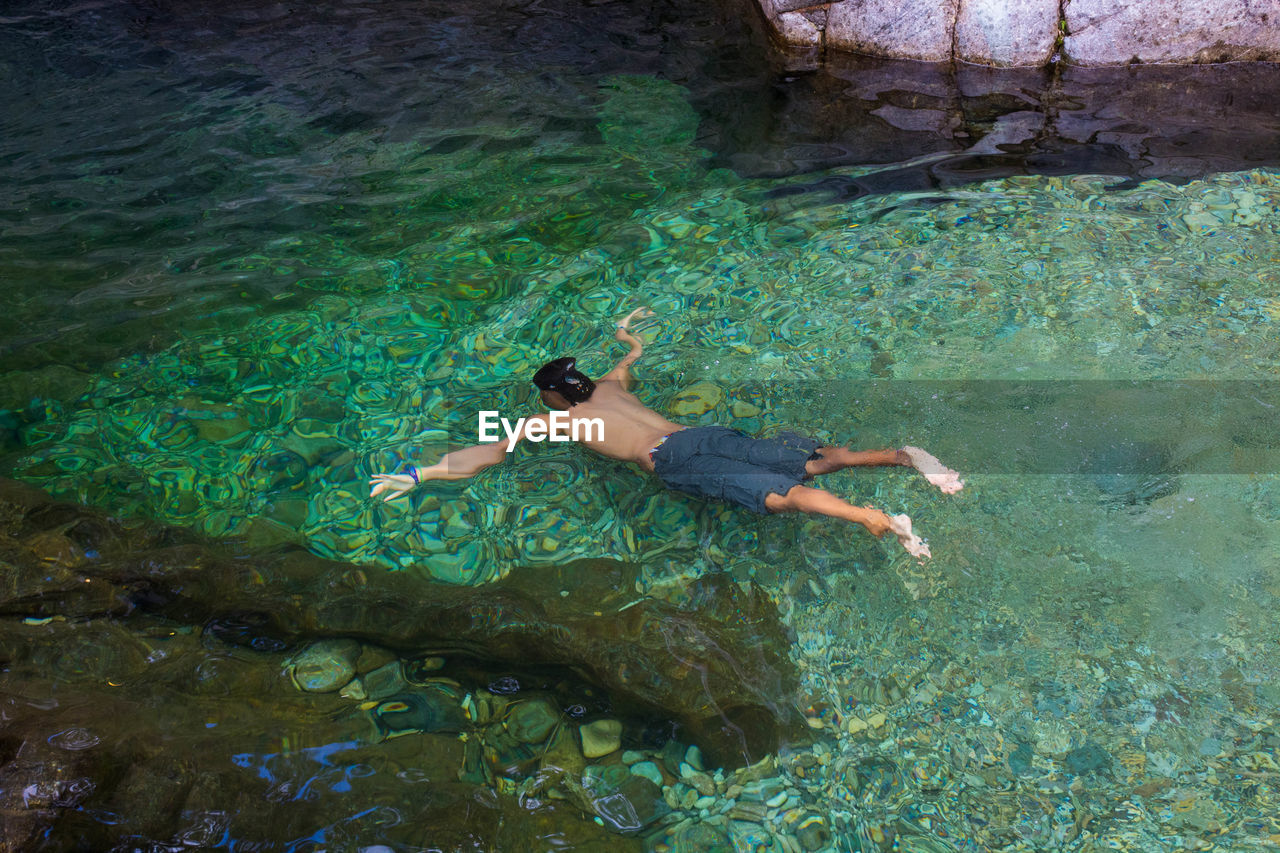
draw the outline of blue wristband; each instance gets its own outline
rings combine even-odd
[[[411,465],[406,465],[405,472],[410,475],[414,482],[415,486],[420,484],[420,479],[415,467]]]

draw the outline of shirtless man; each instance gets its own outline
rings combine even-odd
[[[547,406],[570,414],[571,421],[599,419],[604,431],[584,429],[581,443],[601,455],[631,463],[659,477],[668,488],[740,504],[760,513],[804,512],[859,523],[877,538],[890,531],[916,557],[929,557],[928,546],[913,533],[907,515],[890,516],[876,508],[855,506],[829,492],[801,484],[814,476],[857,466],[912,466],[946,493],[955,493],[964,485],[957,475],[920,448],[856,451],[843,447],[820,446],[817,441],[787,432],[777,439],[755,439],[725,427],[689,427],[670,421],[644,406],[630,391],[630,368],[642,354],[643,342],[628,330],[633,318],[653,315],[641,307],[617,323],[615,338],[631,346],[629,354],[596,382],[575,369],[574,358],[561,358],[544,365],[532,379]],[[532,423],[541,423],[540,435],[549,435],[550,413],[526,418],[514,437],[449,452],[428,467],[408,467],[404,473],[373,475],[371,496],[385,495],[384,501],[400,497],[425,480],[455,480],[469,478],[507,458],[509,446],[527,436]]]

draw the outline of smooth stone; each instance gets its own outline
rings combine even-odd
[[[802,819],[798,824],[793,833],[801,848],[809,853],[813,853],[826,847],[831,843],[832,834],[823,817],[815,814],[811,814]]]
[[[704,765],[702,753],[697,745],[690,745],[684,755],[684,761],[694,769],[700,771],[705,771],[706,767]]]
[[[355,675],[355,661],[360,652],[360,644],[351,640],[325,640],[314,643],[295,657],[290,667],[290,675],[296,686],[301,690],[320,693],[337,691],[348,684]]]
[[[648,779],[661,787],[664,781],[661,771],[655,763],[651,761],[643,761],[630,765],[630,772]]]
[[[619,749],[621,742],[622,725],[620,721],[604,719],[578,727],[583,746],[583,754],[588,758],[595,758],[607,755]]]
[[[724,399],[724,393],[722,389],[712,383],[705,381],[700,381],[690,386],[681,392],[669,406],[670,411],[677,416],[684,417],[700,415],[716,407]]]
[[[646,853],[659,850],[671,853],[734,853],[734,848],[723,827],[713,824],[711,820],[703,821],[686,820],[675,824],[664,831],[648,839],[645,846]]]
[[[702,795],[707,796],[714,795],[716,787],[714,780],[707,774],[703,772],[694,770],[686,764],[682,766],[682,778]]]
[[[392,652],[381,647],[367,644],[362,646],[361,650],[355,664],[358,673],[362,675],[384,666],[396,660],[397,656]]]
[[[740,799],[763,803],[774,798],[781,793],[785,793],[785,783],[779,778],[768,778],[750,783],[743,788]]]
[[[580,802],[591,811],[612,831],[623,833],[633,833],[641,830],[667,815],[670,809],[664,801],[662,789],[647,778],[630,773],[627,767],[619,763],[605,765],[589,765],[583,773],[578,797]]]
[[[662,796],[661,788],[644,777],[632,775],[620,783],[614,791],[595,800],[593,804],[596,812],[610,829],[621,832],[635,832],[651,825],[668,813],[669,809]]]
[[[663,790],[663,797],[668,806],[674,809],[680,808],[680,798],[674,787],[665,787]]]
[[[736,783],[743,785],[753,782],[758,782],[773,775],[777,766],[773,755],[768,755],[747,767],[738,769],[734,775]]]
[[[680,767],[687,752],[686,748],[680,742],[672,740],[666,743],[663,748],[659,757],[667,771],[675,776],[679,776]]]
[[[730,818],[738,820],[753,821],[757,822],[765,819],[767,815],[767,810],[763,803],[749,802],[738,802],[728,813]]]
[[[730,835],[737,850],[755,853],[774,853],[779,849],[775,846],[773,836],[766,828],[756,823],[735,820],[731,820],[729,826]]]
[[[509,733],[518,741],[528,744],[539,743],[546,739],[556,725],[561,721],[560,714],[545,699],[533,699],[519,703],[509,708],[504,726]],[[587,757],[595,757],[588,754]]]
[[[397,659],[369,672],[363,676],[364,689],[368,697],[373,700],[379,700],[405,691],[409,686],[404,677],[401,661]]]
[[[561,770],[574,777],[580,777],[586,769],[586,760],[570,730],[562,727],[555,735],[543,755],[542,764],[543,768],[553,768]]]
[[[785,803],[788,797],[788,793],[784,791],[778,794],[766,801],[766,805],[770,808],[779,808]]]
[[[427,732],[459,733],[466,730],[469,722],[464,714],[456,691],[442,686],[433,686],[429,688],[418,688],[388,697],[368,711],[379,737],[385,739],[413,732]]]
[[[622,753],[621,759],[624,764],[631,765],[635,764],[644,760],[644,754],[640,752],[632,750],[627,750]]]

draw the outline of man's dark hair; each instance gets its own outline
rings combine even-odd
[[[575,368],[576,357],[562,357],[547,363],[540,368],[533,377],[533,383],[543,391],[553,391],[559,393],[572,405],[587,401],[595,390],[595,385],[593,381]]]

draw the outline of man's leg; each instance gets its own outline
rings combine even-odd
[[[816,451],[822,454],[820,458],[807,461],[805,465],[806,478],[837,471],[856,466],[905,466],[914,468],[926,477],[928,481],[948,495],[962,490],[964,483],[957,472],[944,466],[937,458],[920,448],[907,446],[897,450],[853,451],[844,447],[821,447]]]
[[[880,537],[886,532],[893,532],[900,543],[915,557],[931,557],[928,546],[913,531],[910,518],[904,514],[892,517],[881,511],[870,507],[857,507],[826,491],[796,484],[784,495],[773,493],[767,495],[764,504],[766,509],[773,513],[797,511],[837,518],[861,524],[874,536]]]
[[[826,491],[801,485],[795,485],[784,495],[772,493],[765,498],[764,506],[772,513],[779,513],[796,511],[836,518],[860,524],[877,537],[891,529],[891,520],[884,512],[868,507],[858,507]]]
[[[884,450],[854,451],[845,447],[819,447],[816,452],[821,454],[820,458],[809,460],[805,466],[806,475],[810,477],[842,470],[846,468],[858,466],[884,466],[911,465],[911,460],[904,452],[892,449]]]

